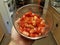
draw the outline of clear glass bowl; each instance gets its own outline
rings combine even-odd
[[[51,22],[50,24],[49,20],[47,20],[44,18],[43,13],[43,7],[39,5],[35,4],[27,4],[29,5],[25,5],[19,8],[13,16],[13,24],[17,32],[24,37],[26,37],[26,38],[34,40],[42,38],[46,36],[51,29],[52,27]],[[19,32],[19,29],[18,31],[15,25],[16,20],[20,18],[27,12],[30,12],[28,11],[32,11],[32,12],[37,14],[43,18],[45,20],[46,20],[46,24],[50,26],[49,27],[45,29],[49,31],[45,34],[39,37],[30,37],[26,36],[23,34]],[[52,18],[53,17],[50,17],[50,21]],[[17,14],[17,12],[18,12],[18,13]]]

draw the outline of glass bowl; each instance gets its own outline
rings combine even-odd
[[[43,7],[39,5],[35,4],[27,4],[29,5],[25,5],[21,7],[17,10],[13,16],[13,17],[12,21],[13,19],[13,24],[17,32],[24,37],[30,39],[34,40],[42,38],[46,36],[51,29],[52,25],[50,25],[50,23],[44,18],[43,13]],[[48,26],[48,28],[46,28],[47,31],[48,32],[43,35],[38,37],[29,37],[19,32],[19,30],[17,28],[15,23],[16,21],[17,20],[23,16],[26,12],[30,12],[28,11],[32,11],[32,12],[37,14],[45,20],[47,21],[45,21]],[[51,19],[52,19],[52,18],[51,17]]]

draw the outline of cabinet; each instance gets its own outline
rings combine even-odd
[[[52,31],[54,37],[57,42],[58,45],[60,45],[60,17],[59,19],[60,15],[58,12],[54,11],[53,17],[54,23],[54,27]]]
[[[54,27],[52,31],[54,37],[57,42],[58,45],[60,45],[60,21],[58,17],[55,17],[53,14],[54,26]]]
[[[52,22],[53,20],[53,26],[52,24],[53,27],[51,31],[58,45],[60,45],[60,14],[51,6],[49,6],[48,9],[47,14],[52,16],[52,21],[49,22]],[[46,15],[46,17],[47,17],[47,16]],[[48,15],[48,17],[49,17],[49,16]]]
[[[11,33],[11,29],[13,25],[12,23],[12,19],[11,18],[13,14],[15,6],[13,5],[15,4],[14,0],[0,0],[0,12],[3,19],[3,21],[7,30],[7,33]]]

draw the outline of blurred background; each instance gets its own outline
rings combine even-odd
[[[43,8],[42,9],[43,17],[45,17],[45,19],[49,21],[51,23],[52,27],[51,31],[49,32],[47,37],[40,39],[36,41],[35,42],[33,45],[60,45],[60,34],[59,36],[60,32],[60,0],[0,0],[0,45],[8,45],[11,39],[10,35],[11,37],[11,30],[13,26],[12,20],[13,18],[13,16],[16,10],[21,7],[28,4],[37,4],[42,6]],[[52,20],[51,18],[52,16]]]

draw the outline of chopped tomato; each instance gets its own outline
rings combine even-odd
[[[39,33],[39,36],[41,36],[41,33]]]
[[[31,28],[30,33],[35,33],[36,32],[33,28],[32,30]]]
[[[30,17],[32,16],[32,12],[30,12],[32,11],[28,12],[24,14],[25,16]]]
[[[25,26],[24,22],[20,22],[19,26],[24,27]]]
[[[36,30],[36,33],[41,33],[41,30]]]
[[[31,11],[26,13],[20,18],[20,20],[18,22],[18,26],[19,26],[18,30],[23,34],[27,36],[34,37],[42,36],[42,35],[46,33],[46,30],[44,28],[46,27],[45,20],[37,14],[31,12]]]
[[[32,34],[31,32],[30,37],[38,37],[40,35],[36,34]]]
[[[24,31],[30,32],[31,28],[26,28],[26,30]]]
[[[39,26],[41,27],[45,27],[45,24],[40,24]]]
[[[25,31],[22,32],[22,33],[27,36],[29,36],[29,33]]]
[[[45,34],[45,30],[46,32],[45,28],[42,28],[41,31],[42,34]]]
[[[21,26],[20,28],[19,26],[19,30],[18,28],[19,32],[23,33],[22,32],[24,31]]]
[[[38,19],[36,21],[36,25],[39,26],[39,25],[41,21],[42,20]]]

